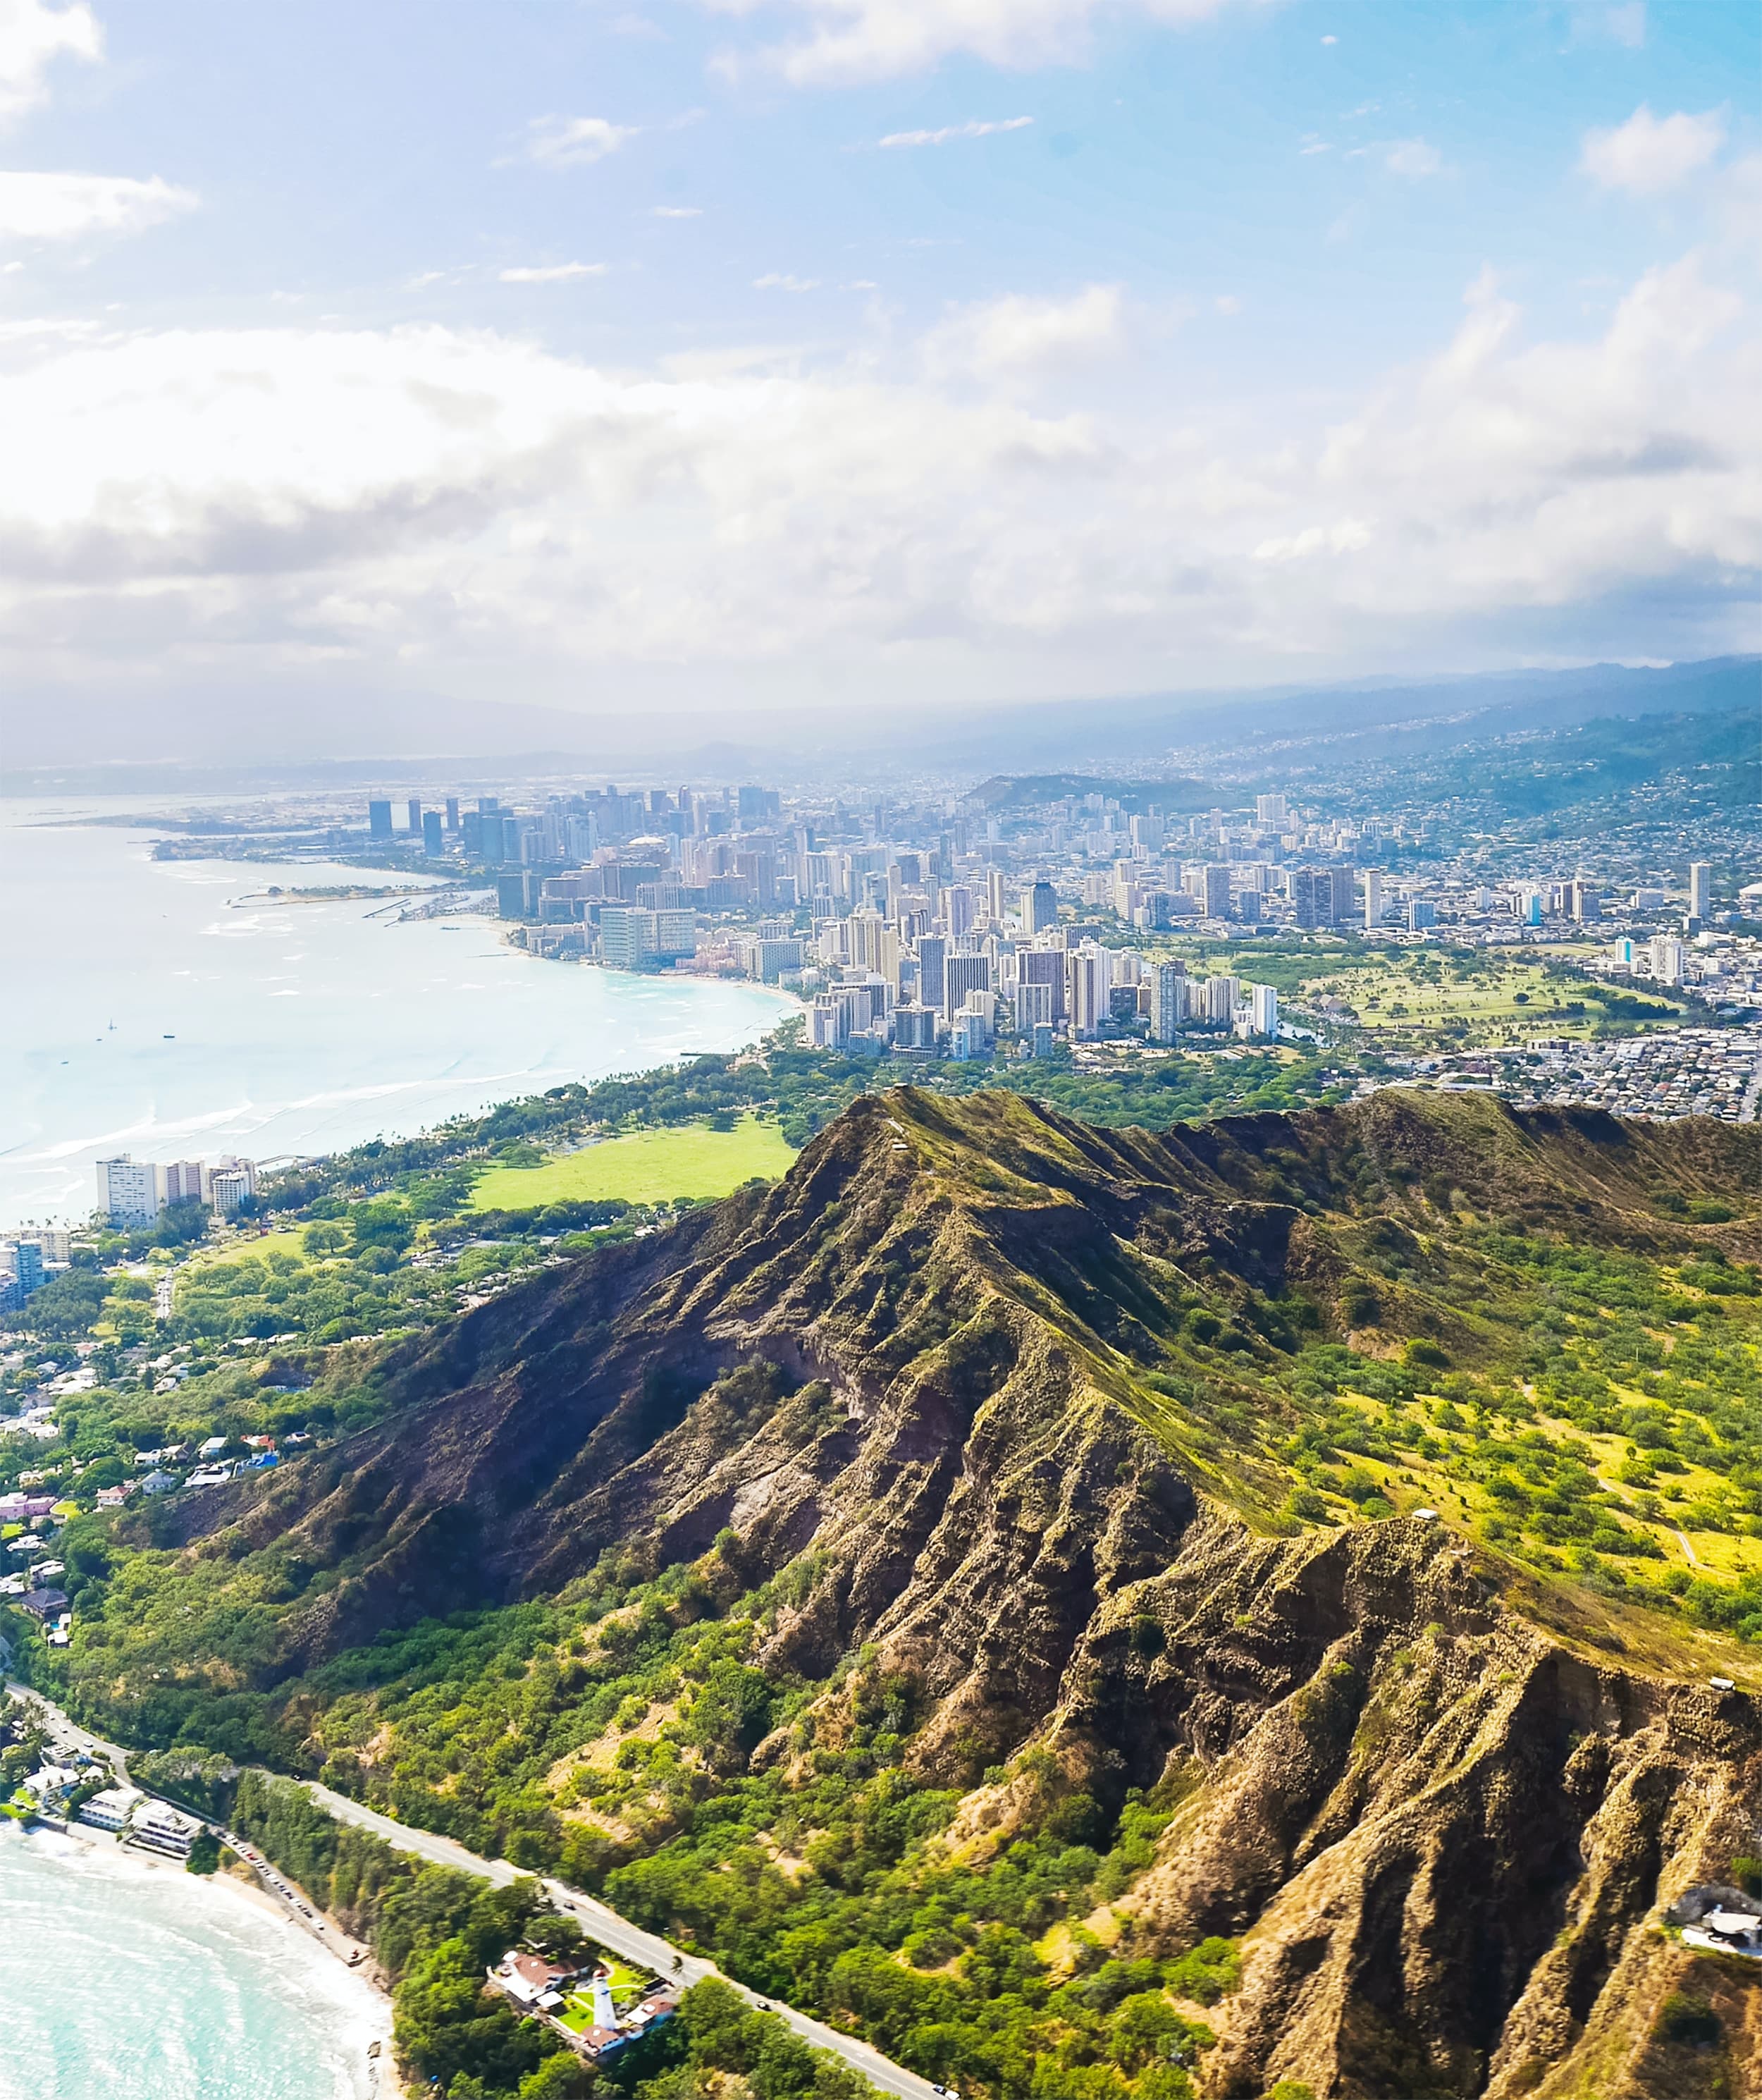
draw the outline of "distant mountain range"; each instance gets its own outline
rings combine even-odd
[[[846,774],[853,758],[913,769],[992,773],[1003,752],[1011,772],[1109,771],[1150,764],[1189,773],[1237,775],[1438,748],[1524,729],[1560,728],[1599,717],[1762,707],[1762,657],[1729,657],[1651,669],[1614,665],[1247,690],[1174,693],[971,708],[951,729],[946,708],[847,717],[821,710],[747,717],[734,736],[725,712],[667,716],[612,709],[582,712],[337,685],[102,695],[40,692],[0,699],[0,789],[15,795],[57,788],[104,792],[276,783],[316,786],[397,775],[412,780],[474,770],[492,779],[514,761],[526,773],[598,771],[689,777],[752,774],[790,780]]]

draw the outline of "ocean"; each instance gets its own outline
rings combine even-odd
[[[333,1151],[376,1136],[410,1135],[447,1117],[566,1082],[645,1069],[690,1051],[729,1051],[756,1041],[794,1007],[783,995],[754,985],[616,973],[531,958],[502,944],[496,921],[479,916],[393,924],[369,901],[291,903],[264,897],[267,889],[394,882],[392,873],[303,862],[154,861],[149,834],[77,821],[93,806],[0,801],[0,1225],[83,1220],[95,1204],[94,1161],[123,1149],[149,1160],[236,1154],[255,1158]]]
[[[244,1891],[218,1877],[211,1882],[138,1859],[110,1839],[87,1840],[0,1824],[0,2100],[367,2100],[375,2089],[367,2049],[376,2039],[390,2056],[390,2008],[372,1987],[302,1931],[267,1913]]]

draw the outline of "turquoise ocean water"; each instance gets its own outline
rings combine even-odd
[[[281,905],[253,893],[270,888],[396,880],[390,874],[322,865],[154,861],[143,834],[64,822],[68,809],[12,801],[0,810],[0,1224],[82,1220],[93,1207],[95,1159],[123,1149],[147,1159],[328,1152],[377,1135],[409,1134],[454,1114],[570,1080],[642,1069],[690,1050],[730,1050],[755,1041],[794,1007],[780,995],[752,985],[635,976],[533,960],[501,945],[496,921],[478,917],[396,924],[373,917],[370,902]]]
[[[139,1860],[109,1840],[93,1842],[0,1824],[0,2100],[367,2100],[374,2089],[367,2049],[378,2038],[389,2054],[390,2008],[369,1985],[299,1930],[268,1913],[240,1889]]]

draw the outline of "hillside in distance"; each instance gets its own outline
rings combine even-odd
[[[908,2063],[994,2100],[1253,2100],[1293,2079],[1322,2098],[1739,2092],[1760,2069],[1744,1986],[1653,1929],[1658,1904],[1756,1851],[1762,1388],[1756,1366],[1762,1132],[1706,1122],[1657,1127],[1391,1089],[1355,1106],[1148,1132],[1095,1130],[999,1092],[954,1101],[904,1088],[861,1101],[811,1144],[784,1181],[545,1275],[374,1365],[375,1426],[280,1472],[130,1520],[106,1596],[62,1665],[75,1699],[135,1739],[267,1755],[504,1857],[604,1885],[621,1908],[707,1947],[751,1981],[858,2027]]]

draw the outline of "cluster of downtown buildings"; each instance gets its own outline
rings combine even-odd
[[[1055,1043],[1134,1033],[1165,1043],[1193,1029],[1271,1038],[1280,1029],[1276,992],[1223,974],[1200,977],[1130,945],[1134,937],[1183,931],[1215,940],[1350,929],[1402,940],[1449,938],[1478,945],[1570,939],[1597,973],[1693,990],[1718,983],[1732,937],[1715,929],[1711,867],[1694,864],[1683,899],[1649,891],[1618,898],[1585,876],[1536,881],[1457,879],[1426,858],[1425,823],[1374,818],[1317,821],[1295,813],[1284,793],[1258,795],[1252,811],[1171,814],[1139,796],[1095,791],[985,803],[983,794],[848,802],[749,785],[713,789],[604,788],[548,796],[539,810],[507,809],[498,798],[369,802],[368,847],[459,871],[492,894],[513,940],[536,954],[630,970],[663,968],[778,982],[804,999],[810,1043],[828,1049],[972,1057],[994,1054],[1001,1036],[1026,1054],[1046,1054]]]
[[[488,798],[470,810],[409,804],[402,835],[392,828],[390,801],[370,804],[369,840],[419,842],[425,861],[452,855],[494,881],[500,915],[520,924],[516,939],[540,955],[588,958],[622,970],[666,967],[787,985],[808,1003],[808,1042],[824,1049],[973,1057],[992,1055],[1005,1033],[1029,1054],[1048,1055],[1055,1041],[1140,1031],[1168,1043],[1188,1028],[1273,1037],[1280,1026],[1276,992],[1225,974],[1190,977],[1181,962],[1155,962],[1102,938],[1108,926],[1082,924],[1083,888],[1011,867],[984,826],[958,813],[917,813],[885,836],[875,811],[816,813],[786,823],[777,791],[745,787],[707,794],[686,790],[553,796],[540,815],[513,814]],[[1104,903],[1128,927],[1155,929],[1232,908],[1227,868],[1201,868],[1191,890],[1165,864],[1160,819],[1133,818]],[[1333,877],[1305,908],[1333,924]]]

